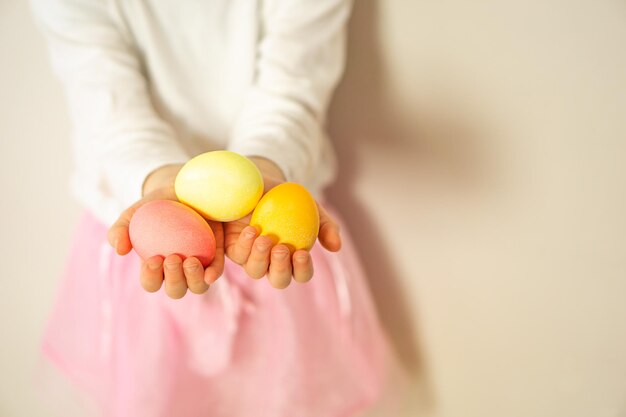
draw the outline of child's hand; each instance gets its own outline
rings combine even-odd
[[[257,230],[249,225],[251,214],[244,218],[233,222],[224,223],[226,255],[232,260],[242,266],[250,277],[258,279],[266,275],[272,286],[276,288],[286,288],[290,283],[292,278],[298,282],[306,282],[313,277],[313,267],[311,257],[307,250],[298,250],[291,257],[288,247],[282,244],[274,245],[268,236],[258,236]],[[328,251],[338,251],[341,246],[341,242],[338,225],[331,217],[322,206],[318,204],[320,219],[319,241]],[[251,158],[257,165],[263,174],[265,186],[265,192],[285,181],[284,176],[275,164],[265,158]]]
[[[183,261],[178,255],[170,255],[165,258],[156,256],[142,262],[140,273],[140,281],[143,288],[149,292],[157,292],[165,281],[165,291],[169,297],[177,299],[183,297],[189,288],[192,293],[200,294],[207,291],[210,285],[222,274],[224,266],[224,238],[223,227],[220,222],[207,221],[214,233],[217,245],[215,257],[212,263],[205,270],[198,258],[192,257],[187,258]],[[124,211],[108,232],[109,243],[114,247],[119,255],[126,255],[131,251],[132,247],[129,235],[129,226],[131,218],[137,209],[149,201],[161,199],[178,201],[174,191],[174,180],[182,165],[170,165],[158,169],[149,176],[144,185],[143,198]]]

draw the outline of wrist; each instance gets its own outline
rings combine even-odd
[[[281,168],[274,162],[269,159],[264,157],[255,156],[251,156],[247,158],[249,158],[257,167],[263,176],[264,178],[268,178],[280,182],[285,182],[286,180],[285,176]]]
[[[269,159],[264,157],[252,156],[248,157],[257,167],[261,173],[263,178],[264,186],[264,193],[268,192],[272,188],[286,181],[286,178],[281,168],[275,163]]]
[[[142,189],[142,197],[157,190],[170,189],[174,194],[174,185],[176,177],[183,165],[184,164],[168,164],[160,167],[151,172],[144,181]]]

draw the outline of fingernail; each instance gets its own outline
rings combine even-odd
[[[257,243],[257,245],[256,246],[258,250],[264,252],[270,249],[271,244],[265,243],[266,242]]]
[[[307,261],[308,256],[304,254],[300,254],[295,257],[296,261],[303,263]]]
[[[245,233],[245,237],[249,239],[254,238],[256,235],[256,230],[253,228],[248,228]]]
[[[280,250],[281,251],[277,251],[273,252],[272,256],[277,259],[280,260],[286,259],[289,255],[289,252]]]
[[[186,271],[193,272],[198,270],[198,265],[194,263],[195,264],[185,265],[184,266],[184,270]]]
[[[164,267],[168,270],[173,270],[177,269],[179,265],[175,263],[163,263]]]
[[[148,263],[147,266],[149,269],[154,271],[155,270],[159,269],[160,265],[157,263]]]

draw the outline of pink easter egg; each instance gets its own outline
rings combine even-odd
[[[141,258],[145,260],[153,256],[160,256],[165,257],[172,254],[177,254],[183,259],[190,257],[197,257],[204,267],[208,266],[214,258],[216,249],[216,241],[212,230],[207,223],[199,214],[189,207],[181,203],[169,200],[154,200],[143,205],[133,214],[129,227],[130,238],[134,249]]]

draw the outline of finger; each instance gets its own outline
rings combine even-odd
[[[249,224],[250,219],[251,215],[245,217],[236,221],[228,222],[223,224],[224,231],[225,251],[226,256],[231,257],[232,251],[237,243],[240,236],[243,231]]]
[[[255,227],[251,226],[247,226],[239,235],[236,241],[228,250],[228,255],[231,260],[240,265],[242,265],[246,263],[249,257],[256,237],[257,237],[258,233]]]
[[[209,286],[204,280],[204,269],[201,263],[196,257],[190,257],[185,259],[183,263],[183,269],[186,280],[187,286],[192,293],[198,294],[202,294],[208,290]]]
[[[270,250],[272,246],[272,242],[270,238],[266,236],[259,236],[255,241],[248,259],[244,267],[247,274],[251,277],[257,279],[262,278],[267,273],[270,261]]]
[[[170,298],[177,299],[181,298],[186,294],[187,288],[186,278],[183,271],[181,258],[177,255],[168,255],[163,262],[163,266],[165,279],[165,291]]]
[[[274,288],[283,289],[287,287],[290,284],[292,275],[292,269],[290,253],[289,249],[284,245],[276,245],[271,251],[271,261],[269,267],[268,279],[270,283]]]
[[[294,280],[300,283],[304,283],[309,281],[313,276],[314,271],[313,266],[312,260],[310,255],[308,251],[303,250],[299,250],[294,253],[292,258],[293,264],[293,274]]]
[[[159,256],[154,256],[143,262],[140,272],[140,282],[143,289],[148,292],[156,292],[161,288],[163,281],[163,258]]]
[[[134,205],[122,212],[116,222],[109,228],[107,235],[108,240],[111,246],[114,247],[119,255],[124,255],[130,252],[132,248],[132,246],[129,235],[129,230],[130,220],[138,207]]]
[[[339,225],[328,213],[322,205],[318,204],[318,206],[320,217],[320,228],[318,238],[324,248],[332,252],[336,252],[340,250],[342,244],[340,234]]]
[[[224,230],[222,222],[209,221],[209,224],[213,230],[216,241],[216,251],[214,259],[204,272],[204,281],[209,285],[216,281],[222,274],[224,269]]]

